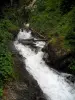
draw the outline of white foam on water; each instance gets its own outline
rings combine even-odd
[[[23,33],[20,28],[20,31],[17,37],[17,39],[27,39],[31,38],[31,31],[26,32],[26,30],[23,30]]]
[[[37,54],[33,51],[32,50],[29,46],[25,46],[22,44],[18,42],[18,41],[17,39],[14,43],[16,49],[18,50],[19,54],[23,56],[25,65],[26,65],[26,70],[32,75],[39,85],[41,89],[46,96],[47,99],[50,100],[75,100],[75,88],[73,84],[70,84],[66,82],[64,76],[66,75],[64,74],[63,76],[58,74],[53,70],[49,68],[43,60],[42,57],[43,59],[44,54],[41,50],[44,47],[45,43],[46,42],[37,42],[35,43],[36,45],[37,46],[41,48],[41,49],[39,49]],[[28,33],[25,31],[21,32],[19,32],[18,37],[18,39],[25,39],[30,38],[32,37],[31,32]]]

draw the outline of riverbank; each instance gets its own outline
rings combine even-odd
[[[24,9],[20,9],[22,8],[18,5],[17,1],[13,2],[13,5],[9,5],[11,4],[7,1],[3,1],[5,2],[2,2],[2,4],[0,8],[1,13],[0,14],[0,97],[2,97],[4,93],[4,87],[7,82],[9,83],[10,81],[15,80],[16,77],[15,74],[13,67],[14,65],[13,66],[14,61],[13,60],[12,53],[10,52],[9,45],[16,37],[18,32],[19,32],[19,28],[23,26],[22,25],[24,21],[23,17],[25,18],[26,20],[26,17],[24,17],[25,16],[24,13],[26,14],[26,12],[21,12],[25,10],[26,9],[22,10]],[[21,13],[24,15],[21,16]]]
[[[58,1],[56,0],[54,3],[52,0],[48,1],[50,0],[45,1],[45,0],[41,2],[41,3],[40,5],[40,0],[37,0],[35,4],[30,15],[30,19],[29,20],[31,28],[35,33],[35,35],[38,33],[47,39],[48,39],[47,46],[45,48],[46,52],[48,52],[49,56],[48,54],[48,59],[46,59],[46,60],[48,64],[53,66],[53,68],[57,69],[59,71],[69,73],[75,75],[75,45],[75,22],[74,24],[75,20],[74,16],[75,14],[75,1],[69,1],[71,0],[67,1],[63,0],[62,2],[62,0]]]
[[[26,1],[26,3],[24,3],[24,1],[24,0],[23,1],[21,5],[21,8],[17,8],[17,6],[15,3],[16,6],[10,7],[10,6],[3,8],[3,17],[1,18],[0,25],[0,40],[1,44],[0,49],[0,61],[1,65],[0,70],[1,70],[0,93],[1,97],[3,94],[5,95],[8,94],[8,98],[8,100],[16,99],[25,99],[24,93],[25,94],[26,92],[26,98],[29,100],[32,98],[32,100],[34,100],[34,98],[37,98],[37,100],[41,98],[42,100],[44,99],[43,94],[38,85],[36,87],[37,82],[33,79],[33,77],[29,75],[27,71],[21,66],[24,66],[21,57],[17,52],[13,53],[12,54],[8,48],[9,41],[10,42],[16,38],[18,31],[21,26],[22,29],[24,21],[25,22],[30,22],[30,26],[33,31],[33,34],[36,36],[34,37],[38,37],[37,31],[39,33],[41,38],[46,38],[50,41],[47,42],[47,44],[43,50],[46,54],[43,59],[44,59],[47,64],[53,68],[61,72],[69,73],[75,75],[75,53],[74,49],[75,50],[74,46],[75,44],[74,40],[75,34],[74,30],[75,30],[74,20],[75,18],[73,16],[75,15],[74,12],[75,8],[74,7],[70,10],[66,12],[63,11],[66,11],[62,9],[63,7],[65,8],[63,4],[64,3],[66,2],[63,0],[63,3],[60,1],[61,10],[57,3],[50,2],[47,4],[46,2],[41,2],[41,4],[40,5],[40,0],[33,6],[33,9],[29,9],[25,10],[25,6],[28,5],[29,1],[32,1],[30,0]],[[33,94],[36,95],[36,94],[39,96],[32,96]],[[15,76],[13,76],[17,73],[19,73]],[[10,92],[11,90],[11,94],[9,94],[8,93]],[[72,2],[71,4],[70,8],[72,6]],[[67,3],[70,4],[70,1]],[[14,66],[14,72],[13,69],[12,69]],[[7,93],[4,93],[7,90]],[[26,4],[24,6],[23,3]],[[53,4],[51,5],[47,5],[49,4]],[[67,6],[67,10],[69,9]],[[3,90],[3,86],[4,88],[4,92]],[[9,96],[11,95],[11,99]],[[37,93],[33,93],[36,92],[37,90]],[[67,45],[64,44],[67,43]],[[74,81],[74,79],[71,80]],[[6,85],[4,87],[4,84]],[[30,91],[31,89],[32,93]],[[20,96],[19,94],[20,91]],[[29,95],[30,97],[27,96]],[[10,45],[12,45],[11,43]],[[13,83],[12,81],[13,79]],[[21,93],[22,91],[22,95]],[[37,4],[39,5],[36,5]],[[64,14],[61,14],[62,13]]]
[[[17,77],[15,77],[15,80],[9,82],[5,85],[4,92],[6,91],[6,97],[4,98],[8,98],[5,100],[46,100],[43,93],[37,83],[30,74],[26,71],[25,66],[23,62],[23,58],[18,54],[19,53],[15,50],[14,45],[12,49],[14,64],[14,70],[16,74]]]
[[[26,70],[30,73],[37,82],[39,85],[41,89],[45,95],[47,99],[48,100],[53,99],[51,100],[55,100],[55,96],[56,98],[56,100],[75,100],[75,93],[74,86],[75,88],[74,83],[75,82],[71,82],[71,81],[67,79],[67,77],[71,77],[73,75],[62,73],[61,73],[57,71],[52,68],[50,67],[52,66],[48,66],[43,59],[44,54],[46,53],[44,52],[42,52],[42,48],[45,46],[45,42],[43,41],[32,41],[32,44],[30,40],[31,45],[30,43],[30,45],[26,44],[24,46],[24,44],[19,42],[19,40],[24,40],[24,39],[28,40],[32,38],[36,39],[34,38],[36,37],[32,36],[31,31],[27,31],[23,30],[25,31],[20,31],[17,38],[14,43],[16,49],[23,58],[24,63],[26,66],[25,65]]]

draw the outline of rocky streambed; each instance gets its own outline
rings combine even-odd
[[[64,100],[67,100],[68,97],[68,100],[74,100],[74,77],[72,75],[65,73],[61,73],[51,68],[52,63],[54,63],[55,61],[53,58],[54,62],[52,62],[52,58],[51,60],[50,55],[51,53],[53,54],[52,57],[54,57],[54,55],[51,51],[52,48],[48,48],[48,46],[44,46],[46,44],[44,42],[40,42],[34,41],[33,40],[36,40],[36,38],[33,39],[32,40],[31,34],[30,32],[23,31],[22,33],[21,30],[15,42],[14,41],[15,45],[12,44],[12,51],[14,62],[14,67],[16,75],[18,76],[15,81],[7,83],[5,90],[7,90],[7,100],[47,100],[54,100],[55,96],[54,98],[53,93],[56,97],[56,100],[63,100],[64,97]],[[28,39],[26,42],[26,40],[28,37],[31,41],[30,43]],[[23,42],[21,39],[19,42],[19,38],[22,39],[23,37]],[[57,92],[59,91],[57,90],[62,91],[58,94]],[[46,62],[48,65],[48,66],[45,64]],[[58,85],[59,83],[61,86],[61,87]],[[66,94],[67,96],[62,96]],[[38,37],[37,37],[38,40],[40,38]],[[44,52],[44,53],[42,52],[43,50]],[[55,67],[53,66],[52,66],[53,68]],[[45,47],[44,49],[43,46]],[[25,38],[25,42],[24,40]],[[43,60],[44,58],[44,62]],[[50,65],[50,69],[49,67]],[[73,91],[73,95],[72,93]],[[55,57],[56,59],[56,56]],[[62,84],[63,83],[65,84]],[[66,93],[65,92],[66,90]]]
[[[13,40],[10,44],[10,46],[9,46],[11,50],[12,54],[13,62],[14,62],[14,66],[12,67],[14,67],[15,75],[16,75],[15,80],[7,82],[4,88],[3,99],[4,100],[4,99],[7,100],[46,100],[44,93],[42,91],[39,86],[37,82],[33,77],[33,76],[29,74],[25,67],[26,66],[23,61],[23,58],[18,52],[15,48],[14,43],[13,45]]]

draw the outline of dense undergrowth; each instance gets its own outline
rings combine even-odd
[[[1,92],[1,88],[3,88],[3,82],[9,79],[8,78],[12,77],[11,76],[13,77],[13,68],[12,70],[13,63],[11,55],[12,57],[12,55],[9,50],[8,48],[8,44],[12,38],[12,34],[8,32],[8,28],[12,26],[9,26],[13,24],[8,20],[5,19],[4,21],[4,19],[0,21],[0,91]],[[2,94],[1,93],[0,94],[1,96]]]
[[[3,88],[5,83],[12,80],[13,79],[15,79],[17,77],[14,71],[14,67],[13,69],[14,64],[12,55],[14,55],[10,52],[9,45],[10,43],[14,38],[19,30],[19,26],[20,28],[23,27],[23,23],[28,21],[29,13],[28,15],[29,11],[27,10],[26,12],[25,7],[30,1],[30,0],[25,1],[25,0],[20,1],[22,0],[16,1],[18,0],[13,1],[13,4],[9,4],[11,3],[9,2],[7,0],[3,2],[0,9],[1,13],[0,14],[0,97],[2,97],[3,93]]]
[[[9,45],[12,40],[14,35],[13,34],[14,31],[16,35],[16,31],[18,30],[18,25],[17,20],[15,20],[16,15],[15,17],[13,12],[12,14],[11,12],[12,12],[13,9],[10,10],[12,11],[10,12],[8,9],[6,12],[4,10],[3,15],[4,13],[3,19],[1,16],[0,21],[0,98],[3,94],[3,89],[4,85],[7,81],[11,81],[10,80],[15,78],[15,75],[13,67],[13,61],[12,54],[9,49]],[[9,18],[10,17],[12,18]]]
[[[55,46],[53,47],[56,48],[58,52],[57,55],[61,55],[62,53],[65,54],[72,53],[72,51],[75,55],[75,1],[73,0],[37,0],[35,5],[37,5],[34,8],[31,13],[30,20],[31,26],[33,29],[34,30],[45,36],[49,39],[49,43],[53,45],[51,46]],[[69,63],[68,67],[70,68],[71,72],[75,73],[75,57],[73,56],[72,56],[69,61]]]

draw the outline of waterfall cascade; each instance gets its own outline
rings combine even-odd
[[[37,41],[34,43],[36,47],[36,48],[31,47],[33,46],[27,45],[23,45],[21,42],[20,44],[18,40],[34,38],[35,40],[36,38],[32,36],[31,31],[27,32],[25,30],[22,32],[21,33],[21,29],[18,35],[17,38],[14,42],[15,47],[19,53],[19,54],[23,56],[25,65],[26,65],[26,69],[33,77],[37,82],[39,85],[41,89],[45,95],[47,99],[48,100],[75,100],[75,87],[73,83],[70,83],[66,82],[65,77],[67,76],[63,73],[62,75],[61,73],[59,74],[51,68],[47,65],[46,64],[44,60],[42,59],[44,55],[44,51],[43,53],[41,49],[45,46],[45,42],[41,41]]]

